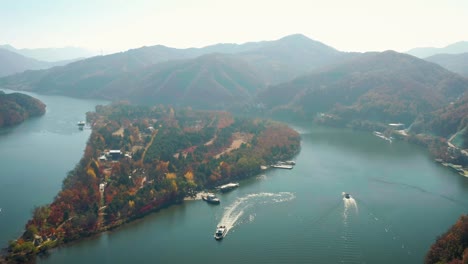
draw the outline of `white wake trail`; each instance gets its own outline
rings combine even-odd
[[[237,224],[246,211],[248,209],[258,204],[263,204],[278,203],[290,201],[294,199],[295,197],[293,193],[285,192],[278,193],[260,193],[245,195],[247,196],[237,198],[232,204],[226,207],[223,215],[217,226],[225,225],[228,230],[226,234]],[[253,218],[251,214],[249,217],[249,222],[253,221],[254,217]]]

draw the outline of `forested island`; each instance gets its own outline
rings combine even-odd
[[[7,94],[0,90],[0,128],[14,125],[18,124],[31,117],[38,116],[45,114],[46,105],[39,100],[28,95],[20,93],[15,93]]]
[[[23,235],[8,245],[6,260],[12,262],[25,262],[33,260],[37,254],[59,245],[111,229],[169,205],[183,201],[185,197],[192,196],[197,192],[207,188],[212,188],[220,184],[259,174],[261,166],[292,157],[300,151],[300,137],[298,133],[285,125],[272,121],[234,117],[230,113],[219,111],[196,111],[189,109],[176,110],[165,106],[135,106],[124,103],[119,103],[108,106],[96,106],[96,112],[87,113],[87,120],[93,129],[82,159],[64,180],[62,189],[51,204],[34,208],[32,219],[27,222]]]

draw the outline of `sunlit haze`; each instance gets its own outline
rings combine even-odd
[[[127,1],[122,0],[40,1],[25,0],[15,1],[2,1],[0,11],[0,44],[9,44],[19,48],[28,48],[78,46],[106,53],[159,44],[180,48],[199,47],[219,43],[241,43],[249,41],[272,40],[291,34],[300,33],[343,51],[378,51],[390,49],[400,51],[405,51],[412,48],[428,46],[441,47],[459,41],[468,39],[468,1],[460,0],[428,0],[406,1],[400,0],[386,1],[364,0],[347,1],[329,0],[325,1],[307,0],[271,1],[261,0],[257,1],[243,0],[230,1],[208,0],[190,1],[186,0],[156,1],[149,0]]]

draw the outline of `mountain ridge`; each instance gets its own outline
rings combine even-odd
[[[38,70],[51,68],[51,67],[63,65],[68,63],[71,61],[65,61],[51,62],[41,61],[31,58],[22,55],[5,49],[0,48],[0,61],[2,62],[0,65],[0,77],[4,77],[6,76],[23,72],[27,70]]]
[[[48,62],[71,61],[85,58],[95,56],[98,54],[83,48],[75,47],[49,48],[24,48],[18,49],[13,46],[9,44],[5,44],[0,46],[0,48],[6,49],[24,56],[38,60]]]
[[[459,74],[465,77],[468,77],[468,52],[464,52],[466,53],[454,54],[438,54],[425,58],[425,60],[438,64],[447,69],[454,72]]]
[[[304,116],[308,116],[323,112],[328,112],[349,120],[356,119],[378,120],[385,122],[402,122],[408,124],[412,123],[418,114],[429,111],[434,111],[454,100],[468,89],[468,80],[437,65],[411,56],[393,51],[371,52],[362,54],[336,65],[324,68],[282,84],[270,87],[258,95],[257,100],[273,111],[292,111]]]
[[[431,47],[423,47],[415,48],[411,49],[406,52],[405,53],[421,58],[425,58],[438,54],[457,54],[464,53],[468,52],[468,41],[461,41],[454,43],[441,48]]]
[[[202,62],[198,57],[225,49],[224,54],[219,56],[230,57],[229,62],[233,64],[233,68],[242,65],[251,72],[255,72],[255,75],[239,70],[224,71],[224,74],[228,73],[242,72],[240,82],[246,81],[250,85],[255,83],[258,89],[272,83],[278,83],[300,75],[306,72],[333,62],[346,55],[320,42],[310,39],[303,35],[297,34],[273,41],[251,42],[242,45],[232,44],[223,44],[201,48],[179,49],[158,45],[139,48],[104,56],[98,56],[74,62],[62,67],[57,67],[43,71],[31,71],[0,79],[0,84],[6,88],[33,91],[41,93],[66,95],[78,97],[104,96],[99,90],[105,89],[108,94],[112,93],[117,96],[124,94],[111,91],[108,87],[119,87],[119,91],[124,90],[114,83],[118,80],[122,80],[122,76],[135,79],[126,89],[137,91],[146,85],[137,81],[143,77],[139,72],[144,72],[149,76],[148,69],[157,70],[161,68],[155,65],[167,63],[184,67],[180,61],[191,60],[196,63]],[[220,90],[220,94],[227,94],[224,84],[212,79],[208,80],[205,75],[206,86],[212,85]],[[225,76],[222,80],[227,81],[226,85],[240,86]],[[121,96],[118,98],[112,97],[117,100],[126,100],[130,98]],[[218,89],[211,89],[209,94],[216,94]],[[153,76],[157,79],[163,77]],[[174,67],[172,71],[178,71]],[[200,92],[200,96],[204,93]]]

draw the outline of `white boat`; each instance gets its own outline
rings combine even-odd
[[[349,199],[351,198],[351,195],[349,193],[345,193],[344,196],[344,198]]]
[[[210,203],[215,204],[219,204],[220,202],[219,198],[215,197],[217,196],[213,194],[209,194],[205,196],[202,196],[202,199],[207,202]]]
[[[79,128],[83,128],[84,127],[86,123],[83,121],[78,122],[77,124]]]
[[[292,165],[282,164],[275,164],[270,166],[274,168],[287,169],[292,169],[293,167]]]
[[[239,187],[239,183],[230,183],[223,185],[216,188],[223,192],[231,190],[235,188]]]
[[[391,143],[392,143],[392,139],[394,138],[390,137],[386,137],[383,133],[376,131],[374,131],[373,134],[378,137]]]
[[[214,237],[216,240],[220,240],[223,239],[227,232],[227,230],[226,226],[218,226],[218,227],[214,235]]]
[[[284,164],[289,165],[296,165],[296,162],[291,160],[289,161],[285,161]]]

